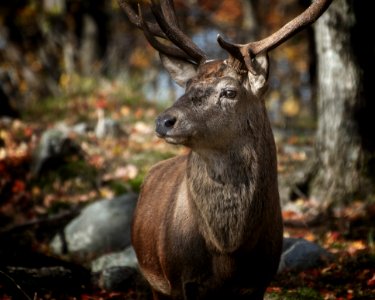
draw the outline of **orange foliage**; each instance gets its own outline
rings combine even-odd
[[[214,20],[219,23],[223,23],[228,25],[231,24],[238,24],[242,19],[242,5],[240,0],[224,0],[220,1],[210,0],[202,0],[198,2],[202,9],[212,12]]]

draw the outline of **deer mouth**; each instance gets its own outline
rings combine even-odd
[[[188,139],[187,137],[183,135],[169,134],[161,135],[157,133],[157,136],[160,138],[164,139],[167,143],[175,145],[182,145],[186,144],[186,143]]]
[[[181,136],[167,136],[164,138],[167,143],[176,145],[183,144],[186,140],[186,138]]]
[[[156,129],[156,134],[158,138],[164,139],[167,143],[177,145],[186,145],[188,142],[190,135],[180,131],[181,130],[171,129],[173,130],[169,130],[166,132],[161,132],[157,130]]]

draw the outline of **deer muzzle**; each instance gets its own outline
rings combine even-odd
[[[177,120],[177,118],[176,117],[169,114],[161,114],[156,120],[156,131],[157,135],[161,138],[164,138],[169,135],[168,134],[173,128]]]

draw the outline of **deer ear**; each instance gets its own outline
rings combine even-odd
[[[253,70],[249,71],[248,73],[248,77],[251,91],[255,96],[259,97],[263,96],[263,95],[267,89],[268,78],[269,68],[269,61],[267,53],[262,53],[264,54],[258,54],[254,59],[253,57],[252,64]]]
[[[160,58],[162,63],[164,67],[169,73],[172,78],[176,83],[182,87],[185,87],[188,80],[195,76],[197,72],[197,68],[198,66],[192,63],[179,59],[170,57],[160,53]]]

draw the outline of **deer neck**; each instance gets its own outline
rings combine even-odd
[[[221,150],[202,150],[198,152],[193,151],[191,154],[191,170],[194,174],[196,172],[204,175],[207,180],[211,183],[223,187],[228,185],[239,186],[243,184],[245,185],[249,185],[251,180],[249,176],[251,177],[251,172],[249,172],[249,168],[254,160],[255,158],[252,149],[246,149],[246,147],[242,147],[239,149],[231,149],[231,148],[220,151]]]
[[[257,184],[257,160],[256,151],[245,145],[242,146],[224,151],[206,151],[192,152],[190,155],[187,174],[189,194],[192,201],[192,206],[196,208],[198,216],[198,223],[200,231],[209,246],[220,252],[231,252],[236,250],[242,243],[246,234],[248,234],[251,225],[252,215],[257,213],[258,210],[250,208],[256,204],[254,201],[254,194]]]

